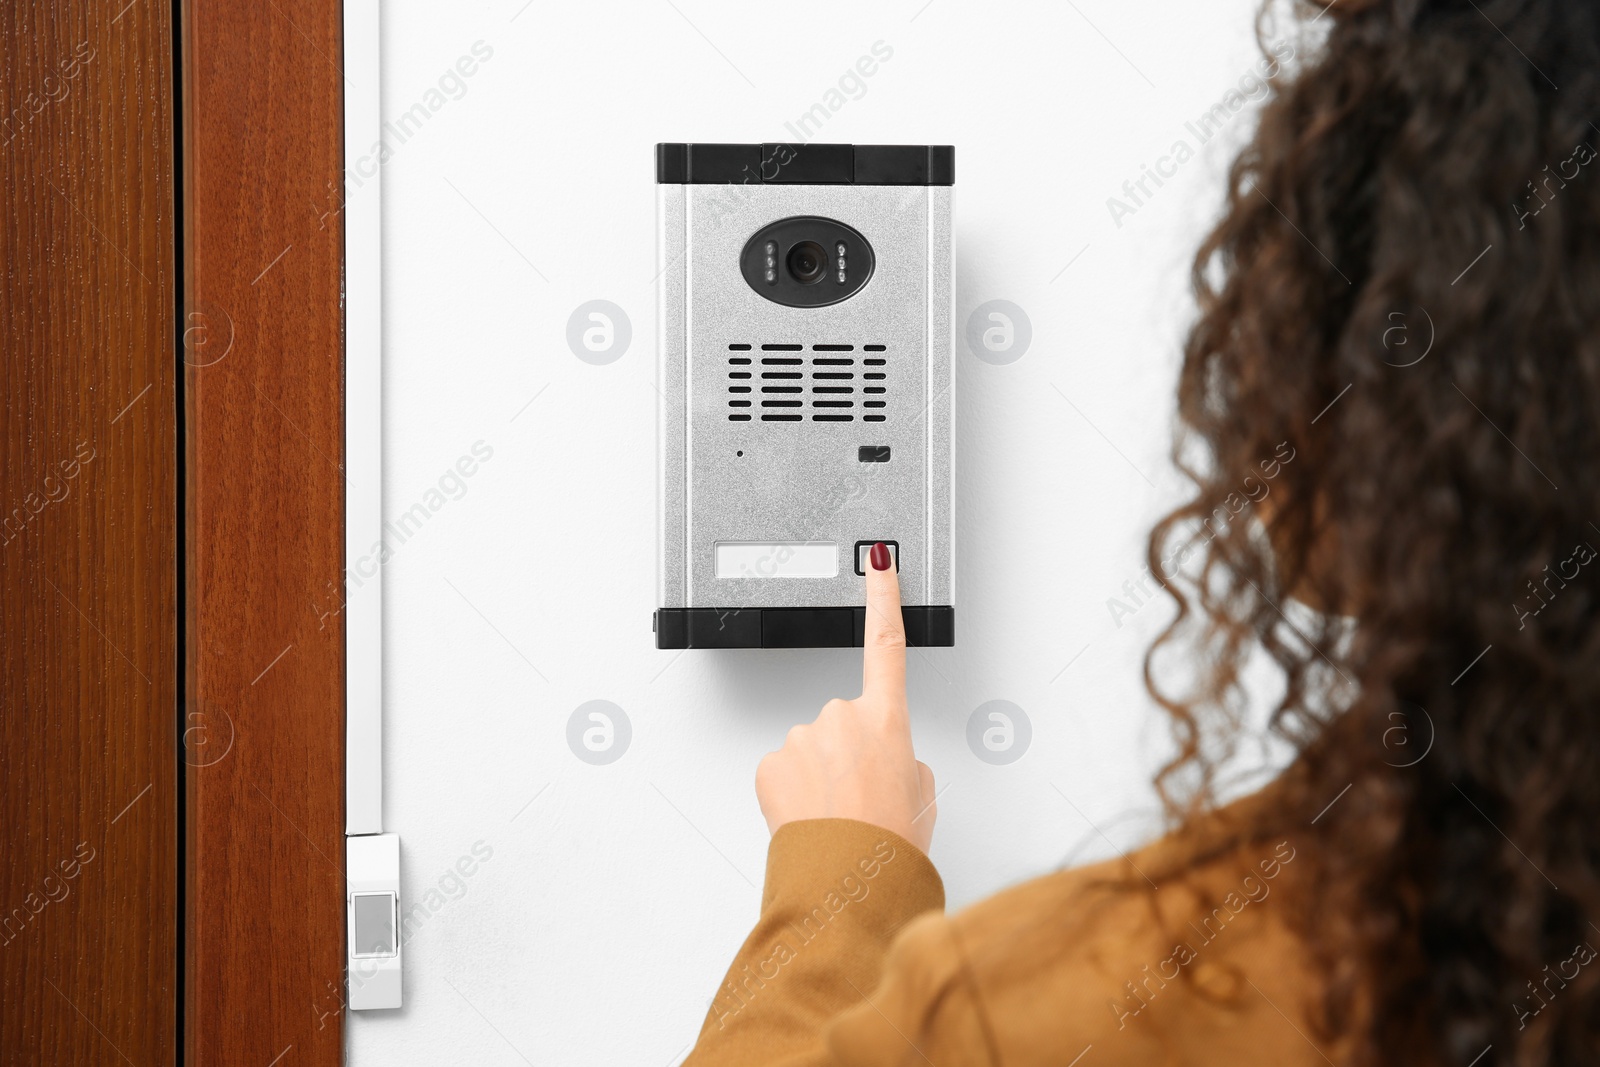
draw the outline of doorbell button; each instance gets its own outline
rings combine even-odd
[[[855,564],[854,571],[859,576],[865,576],[866,570],[870,565],[869,557],[873,545],[882,542],[889,550],[897,574],[900,569],[898,555],[898,541],[882,539],[875,539],[855,542]]]

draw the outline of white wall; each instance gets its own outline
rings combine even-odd
[[[1003,298],[1024,308],[1034,328],[1030,350],[1007,366],[979,361],[958,341],[958,648],[914,653],[909,681],[918,750],[942,786],[933,852],[956,908],[1018,879],[1136,842],[1151,827],[1149,778],[1166,736],[1139,684],[1139,657],[1166,608],[1153,606],[1115,624],[1107,603],[1141,567],[1144,530],[1180,490],[1166,457],[1190,252],[1218,207],[1226,149],[1247,131],[1248,107],[1118,227],[1106,200],[1192,133],[1185,128],[1257,67],[1249,3],[961,0],[755,5],[724,0],[655,0],[600,4],[389,2],[384,9],[384,116],[394,120],[419,103],[428,117],[404,142],[391,133],[385,180],[386,512],[394,521],[419,502],[429,517],[386,564],[386,829],[402,835],[404,901],[427,912],[406,944],[405,1009],[350,1018],[351,1063],[676,1063],[688,1049],[724,967],[756,914],[767,836],[751,787],[757,759],[830,697],[858,692],[859,653],[842,650],[673,653],[653,650],[654,380],[653,145],[657,140],[776,141],[879,41],[893,53],[812,140],[957,145],[958,323],[982,302]],[[1012,765],[985,765],[967,747],[968,716],[994,698],[1015,702],[1032,722],[1032,747]],[[630,347],[607,366],[579,360],[565,342],[568,316],[594,298],[615,302],[632,322]],[[633,732],[624,756],[605,766],[581,762],[566,741],[570,713],[596,698],[622,707]],[[480,42],[475,72],[453,83],[447,73]],[[445,476],[465,456],[471,477]]]

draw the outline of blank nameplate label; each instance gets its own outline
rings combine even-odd
[[[718,542],[714,544],[716,578],[830,578],[838,575],[838,545],[834,542]]]

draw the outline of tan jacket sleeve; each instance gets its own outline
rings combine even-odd
[[[943,917],[943,884],[927,856],[903,838],[867,823],[825,818],[786,824],[771,839],[760,918],[725,975],[686,1067],[801,1067],[826,1064],[989,1063],[983,1026],[951,926]]]

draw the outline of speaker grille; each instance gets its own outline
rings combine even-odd
[[[830,422],[886,422],[888,383],[887,345],[834,343],[803,345],[798,343],[728,344],[727,366],[729,421],[748,422],[758,417],[763,422]]]

